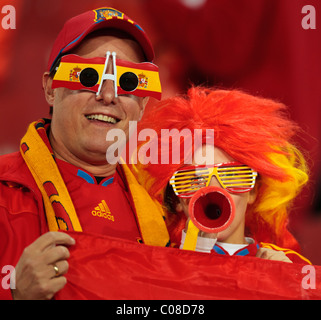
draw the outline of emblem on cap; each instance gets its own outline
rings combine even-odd
[[[110,8],[101,8],[93,10],[95,13],[95,22],[99,22],[110,19],[114,17],[116,17],[122,19],[124,15],[123,13],[114,9]]]

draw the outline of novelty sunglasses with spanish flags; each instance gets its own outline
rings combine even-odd
[[[52,88],[64,87],[73,90],[88,90],[94,92],[99,95],[104,80],[110,80],[114,81],[115,94],[116,98],[120,94],[132,94],[141,97],[149,96],[161,100],[161,86],[159,76],[158,67],[154,64],[149,62],[137,63],[116,59],[116,53],[107,51],[106,58],[99,57],[87,59],[73,54],[63,56],[53,79]],[[113,74],[105,74],[110,56],[112,56],[113,70]]]

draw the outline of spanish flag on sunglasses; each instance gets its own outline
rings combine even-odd
[[[104,72],[106,67],[106,58],[99,57],[87,59],[74,54],[70,54],[62,57],[58,68],[53,80],[52,88],[64,87],[73,90],[88,90],[97,93],[100,89],[102,80],[109,79],[113,80],[115,75],[117,87],[117,95],[122,94],[132,94],[141,97],[149,96],[161,100],[161,86],[159,76],[158,67],[154,64],[149,62],[139,63],[135,63],[119,59],[115,59],[116,63],[116,70],[113,70],[113,74],[108,77],[104,76]]]

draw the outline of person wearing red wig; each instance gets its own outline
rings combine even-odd
[[[193,133],[195,129],[212,129],[214,133],[214,154],[213,165],[217,167],[232,166],[246,166],[252,175],[252,186],[242,190],[225,186],[216,175],[211,175],[206,186],[214,186],[224,189],[231,195],[235,205],[235,217],[231,225],[225,230],[216,234],[206,234],[200,231],[195,250],[230,255],[250,255],[268,259],[290,262],[311,263],[297,252],[300,246],[287,228],[291,204],[308,180],[308,169],[303,155],[295,146],[292,141],[299,128],[295,123],[288,118],[286,106],[271,100],[253,96],[238,90],[221,90],[202,87],[192,87],[185,96],[177,96],[160,102],[148,111],[143,121],[139,123],[138,130],[153,128],[157,133],[159,148],[164,147],[161,133],[164,129],[171,130],[176,129],[180,130],[188,129]],[[185,189],[190,192],[180,192],[175,184],[175,176],[182,177],[187,168],[192,171],[191,164],[186,164],[186,158],[181,151],[179,163],[138,164],[134,167],[139,181],[164,208],[167,213],[166,221],[171,237],[172,243],[184,243],[188,217],[188,204],[195,190]],[[193,156],[192,166],[194,170],[197,151],[193,147],[186,152]],[[169,144],[168,151],[170,155],[174,146]],[[206,144],[206,138],[202,138],[203,150]],[[157,155],[162,154],[162,148]]]

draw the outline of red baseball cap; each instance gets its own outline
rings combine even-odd
[[[68,20],[61,31],[58,35],[54,43],[48,62],[48,70],[52,70],[51,69],[59,57],[68,52],[79,44],[87,35],[96,30],[106,28],[115,28],[124,31],[133,37],[141,46],[148,62],[152,62],[154,58],[154,51],[151,43],[143,29],[135,22],[123,13],[115,9],[108,7],[104,7],[85,12]]]

